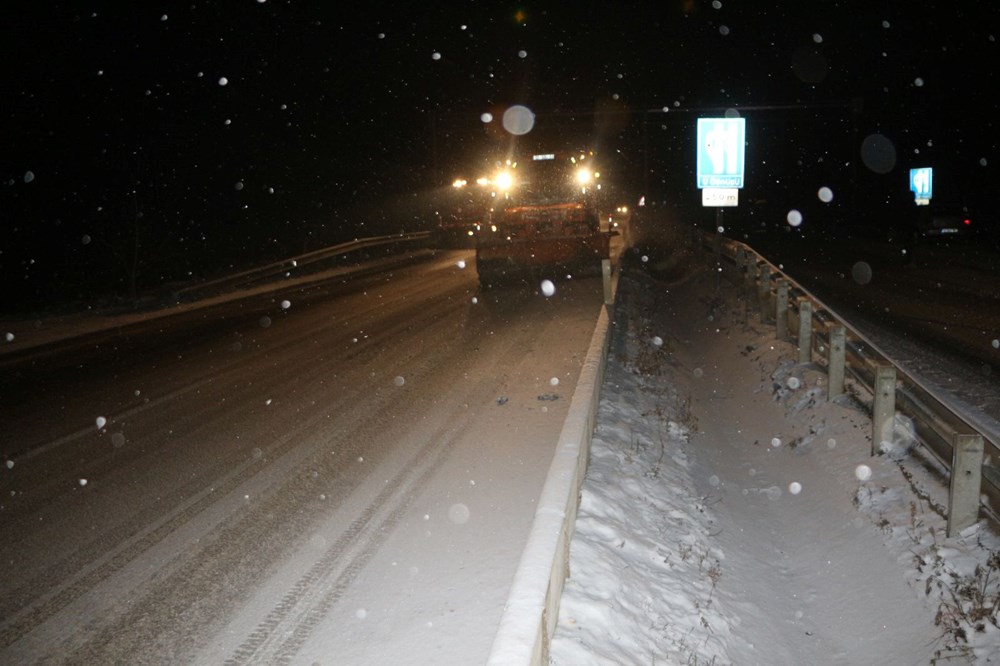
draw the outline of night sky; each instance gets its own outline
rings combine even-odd
[[[6,10],[3,21],[5,142],[0,157],[0,278],[4,282],[3,311],[36,310],[64,302],[93,302],[110,294],[156,291],[172,283],[277,259],[353,237],[429,227],[438,195],[448,183],[507,151],[553,145],[598,150],[623,196],[695,201],[693,131],[696,117],[738,109],[748,120],[748,197],[810,197],[824,184],[855,196],[838,198],[838,214],[856,221],[869,202],[903,206],[909,167],[934,165],[937,191],[988,205],[997,192],[1000,11],[995,2],[751,2],[743,0],[594,3],[521,3],[309,2],[294,0],[188,2],[46,2]],[[499,122],[510,104],[524,104],[536,114],[535,130],[514,144]],[[870,134],[881,135],[896,157],[871,169],[861,157],[861,141]]]

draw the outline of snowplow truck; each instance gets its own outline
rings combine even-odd
[[[495,179],[497,198],[491,220],[478,234],[476,248],[476,265],[480,283],[484,288],[514,283],[536,284],[543,278],[559,279],[601,273],[602,260],[609,258],[610,232],[601,232],[598,205],[599,173],[592,169],[588,153],[578,153],[568,156],[551,154],[534,156],[522,164],[513,163]]]

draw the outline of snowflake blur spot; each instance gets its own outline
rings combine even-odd
[[[436,61],[441,59],[442,55],[438,52],[433,52],[431,58]]]
[[[833,194],[832,190],[828,187],[822,187],[818,189],[817,195],[820,200],[825,203],[830,203],[833,199]]]
[[[481,114],[480,118],[481,122],[485,123],[489,123],[492,122],[493,118],[492,114],[488,112],[485,112]]]
[[[549,381],[550,385],[553,386],[557,386],[560,382],[560,380],[556,377],[552,377]]]
[[[15,338],[14,334],[8,331],[5,335],[5,339],[8,343],[12,342]]]
[[[225,77],[220,77],[218,80],[218,85],[221,86],[226,86],[229,82],[227,78]]]
[[[654,336],[652,339],[652,344],[657,347],[659,347],[663,345],[663,339],[659,336]]]
[[[870,479],[872,475],[872,471],[870,467],[864,464],[859,464],[855,469],[855,477],[862,481],[866,481]]]
[[[788,489],[791,494],[796,495],[800,493],[802,489],[801,483],[797,482],[793,482],[789,484]]]
[[[260,318],[259,323],[260,327],[264,328],[268,328],[272,322],[271,318],[265,315]]]
[[[453,523],[458,525],[465,524],[469,520],[471,513],[468,507],[465,504],[459,503],[451,505],[448,511],[449,520]]]
[[[530,109],[522,105],[513,105],[503,112],[502,123],[505,130],[511,134],[518,136],[527,134],[533,129],[535,121],[535,115]]]
[[[871,282],[873,275],[872,268],[867,262],[859,261],[854,264],[852,268],[852,277],[857,284],[861,285],[865,285]]]
[[[466,268],[466,264],[465,260],[459,260],[456,264],[458,268],[462,269]]]
[[[861,148],[862,161],[869,170],[879,174],[887,174],[896,166],[896,149],[891,140],[880,134],[871,134],[863,140]]]
[[[773,447],[777,448],[781,446],[781,439],[777,437],[773,437],[775,438],[772,438],[771,443],[772,447]]]
[[[358,609],[355,613],[356,618],[361,619],[363,619],[367,618],[368,613],[366,609],[360,608],[362,609]]]
[[[282,309],[286,309],[286,310],[290,308],[291,304],[289,300],[282,300],[281,305]]]
[[[800,387],[800,381],[797,377],[789,377],[786,381],[787,386],[794,391]]]
[[[79,485],[82,486],[86,486],[88,482],[89,481],[85,478],[80,478],[79,481]]]
[[[793,227],[797,227],[801,225],[803,221],[803,217],[800,211],[796,209],[790,209],[786,216],[786,219],[789,225]]]
[[[543,280],[540,285],[542,293],[547,297],[553,296],[556,290],[554,283],[550,280]]]
[[[405,378],[401,376],[396,376],[393,381],[396,386],[402,387],[405,383]]]
[[[97,428],[104,428],[104,427],[107,423],[107,419],[102,416],[98,416],[95,421]]]

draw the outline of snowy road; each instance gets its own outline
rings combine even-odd
[[[0,482],[0,555],[7,571],[0,586],[0,662],[147,663],[404,663],[414,649],[434,663],[482,663],[498,621],[603,297],[599,279],[561,283],[553,298],[525,290],[478,293],[474,267],[462,268],[462,253],[449,253],[432,262],[344,284],[338,281],[247,299],[156,323],[65,356],[6,370],[2,382],[5,471]]]

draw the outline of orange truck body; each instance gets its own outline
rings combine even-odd
[[[495,230],[484,230],[478,240],[476,251],[477,269],[481,283],[487,286],[518,281],[536,281],[544,277],[561,278],[601,273],[602,260],[609,257],[610,233],[600,231],[599,218],[596,211],[582,203],[561,203],[548,205],[516,206],[503,210],[494,222]]]
[[[497,221],[495,232],[485,232],[477,245],[477,267],[481,280],[496,282],[526,278],[559,277],[600,271],[601,261],[609,256],[609,234],[600,232],[597,214],[578,202],[543,206],[520,206],[506,209]]]

